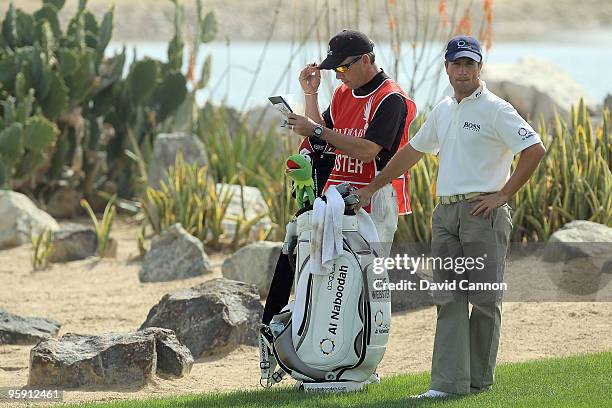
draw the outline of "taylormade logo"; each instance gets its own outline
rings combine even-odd
[[[336,282],[337,284],[335,298],[333,302],[333,307],[331,312],[330,321],[328,328],[329,333],[336,335],[337,333],[338,323],[334,323],[333,321],[339,321],[340,317],[340,313],[342,305],[342,301],[343,293],[345,287],[347,275],[348,267],[347,265],[341,265],[339,269],[339,273]]]

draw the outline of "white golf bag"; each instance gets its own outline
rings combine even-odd
[[[297,237],[295,248],[295,275],[294,288],[295,298],[273,317],[269,326],[262,325],[260,339],[260,364],[263,386],[268,387],[280,382],[286,373],[298,381],[298,386],[307,391],[337,392],[358,390],[373,381],[379,381],[375,371],[385,352],[389,334],[391,313],[390,292],[386,290],[375,290],[374,281],[388,282],[388,273],[374,274],[372,266],[375,257],[380,256],[373,245],[365,239],[359,228],[358,219],[369,216],[363,212],[359,215],[343,215],[342,220],[342,233],[343,251],[331,264],[313,273],[311,254],[312,220],[313,210],[299,214],[293,225],[288,225],[284,250],[293,250],[287,243],[294,230]]]

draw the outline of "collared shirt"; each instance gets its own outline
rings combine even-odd
[[[445,196],[478,192],[497,192],[504,186],[510,175],[511,165],[514,155],[531,146],[541,142],[540,137],[509,103],[498,97],[488,90],[482,80],[480,87],[471,95],[458,102],[455,97],[446,97],[431,111],[422,127],[409,142],[412,147],[422,153],[439,154],[439,170],[437,179],[436,192],[438,196]]]

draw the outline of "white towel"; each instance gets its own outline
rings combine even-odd
[[[370,245],[375,252],[379,256],[383,256],[382,246],[381,246],[376,227],[370,215],[361,207],[356,213],[358,225],[359,232]]]
[[[310,246],[310,273],[317,275],[324,275],[329,273],[334,260],[343,254],[343,237],[342,230],[344,211],[345,206],[344,201],[333,185],[325,192],[326,202],[320,198],[316,199],[313,206],[311,239]],[[361,209],[356,213],[359,232],[372,247],[378,256],[385,256],[377,232],[376,227],[369,214],[365,210]]]
[[[325,218],[323,234],[322,259],[323,269],[328,272],[331,268],[333,260],[339,257],[343,252],[343,237],[342,230],[345,205],[344,201],[340,194],[334,186],[330,186],[326,192],[327,203],[325,211]]]
[[[310,258],[309,263],[310,269],[310,273],[315,274],[322,274],[322,251],[326,203],[321,198],[317,198],[314,203],[311,221],[312,228],[310,240]]]
[[[344,211],[344,201],[333,185],[325,192],[326,202],[319,198],[316,199],[313,206],[312,221],[312,229],[310,247],[310,273],[317,275],[324,275],[328,273],[331,267],[332,261],[343,253],[343,246],[342,223]]]

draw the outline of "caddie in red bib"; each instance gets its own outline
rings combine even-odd
[[[400,98],[406,106],[407,115],[401,133],[393,136],[399,136],[399,142],[392,153],[407,143],[409,126],[415,115],[416,111],[415,104],[396,83],[381,72],[374,80],[380,76],[382,82],[372,92],[362,96],[356,95],[354,91],[343,84],[336,88],[328,111],[336,131],[347,136],[362,138],[366,137],[368,129],[383,102],[393,95]],[[348,182],[358,188],[368,184],[381,169],[381,165],[385,164],[384,157],[366,162],[348,155],[337,149],[335,165],[331,173],[326,186],[334,185],[344,182]],[[411,213],[408,191],[408,183],[409,173],[406,173],[399,178],[394,180],[392,184],[397,195],[399,215]],[[366,211],[370,211],[369,207],[365,207]]]
[[[344,182],[348,182],[358,189],[367,185],[385,166],[396,152],[408,142],[408,129],[416,114],[416,106],[400,86],[375,64],[373,44],[366,35],[358,31],[344,30],[330,40],[328,54],[322,64],[309,64],[300,72],[300,84],[305,95],[305,116],[294,114],[288,115],[288,122],[296,133],[308,137],[301,145],[300,150],[309,150],[313,140],[323,141],[336,154],[334,166],[324,188]],[[408,191],[408,172],[379,190],[372,198],[370,205],[364,207],[369,213],[375,225],[381,242],[391,243],[397,227],[397,216],[411,213]],[[321,114],[318,103],[318,89],[321,77],[321,70],[334,70],[341,84],[335,89],[330,106]]]

